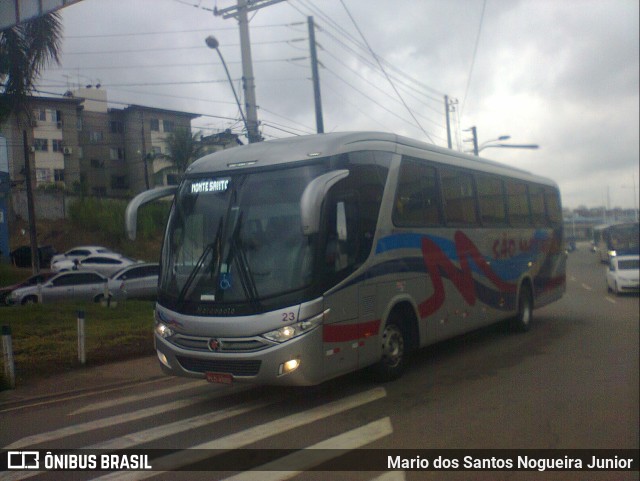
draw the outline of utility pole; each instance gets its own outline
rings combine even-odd
[[[473,154],[478,157],[479,153],[476,126],[472,126],[470,129],[466,129],[463,131],[467,132],[471,132],[472,134],[472,138],[470,139],[465,139],[464,142],[468,142],[471,141],[473,144]]]
[[[219,10],[214,8],[214,15],[221,16],[225,19],[233,17],[237,19],[239,24],[241,51],[243,74],[243,88],[245,95],[245,106],[249,143],[259,142],[263,140],[258,129],[257,109],[255,91],[255,87],[252,62],[248,18],[247,13],[282,1],[284,0],[237,0],[237,6]]]
[[[318,70],[318,65],[315,35],[315,25],[313,16],[309,16],[308,20],[309,42],[312,72],[312,76],[314,92],[315,112],[316,117],[317,133],[324,133],[320,86]]]
[[[25,128],[22,133],[23,137],[23,150],[24,156],[25,178],[27,198],[27,205],[29,221],[29,228],[31,251],[32,270],[34,275],[40,273],[39,253],[38,248],[35,211],[31,172],[30,153],[28,142],[27,130]]]
[[[452,142],[451,135],[450,120],[449,111],[450,113],[449,99],[447,95],[445,95],[444,98],[445,107],[446,121],[447,138],[448,148],[452,150]]]

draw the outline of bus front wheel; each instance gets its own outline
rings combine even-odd
[[[381,338],[382,347],[381,358],[375,368],[376,379],[382,382],[388,382],[399,378],[403,373],[405,361],[405,338],[404,333],[398,322],[393,319],[389,319],[382,333]]]
[[[521,332],[525,332],[530,329],[533,318],[533,298],[530,287],[526,284],[521,286],[520,293],[518,299],[518,310],[516,316],[512,319],[511,326],[515,331]]]

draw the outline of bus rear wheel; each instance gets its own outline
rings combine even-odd
[[[375,378],[381,382],[388,382],[399,378],[403,374],[405,361],[405,336],[403,331],[397,321],[389,319],[381,335],[382,348],[381,359],[375,367]]]

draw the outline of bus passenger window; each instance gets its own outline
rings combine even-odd
[[[541,186],[535,185],[529,185],[529,196],[531,205],[532,221],[535,226],[540,226],[545,225],[547,221],[545,213],[545,207],[543,190]]]
[[[432,226],[441,224],[437,181],[435,168],[409,159],[403,159],[400,172],[393,215],[394,225],[410,227]]]
[[[530,210],[527,189],[527,185],[522,182],[508,180],[506,181],[507,191],[507,200],[510,224],[514,226],[530,226]]]
[[[506,213],[504,199],[504,189],[502,180],[498,177],[486,175],[477,174],[476,179],[478,194],[481,219],[483,226],[504,226],[506,223]]]
[[[471,174],[457,170],[458,169],[440,168],[445,214],[445,218],[448,225],[477,225],[477,209],[474,189],[473,178]]]

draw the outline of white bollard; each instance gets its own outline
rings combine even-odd
[[[11,326],[2,326],[2,340],[3,352],[4,374],[11,388],[15,388],[15,366],[12,345]]]
[[[85,339],[85,311],[78,311],[77,319],[78,341],[78,359],[83,366],[86,362]]]

